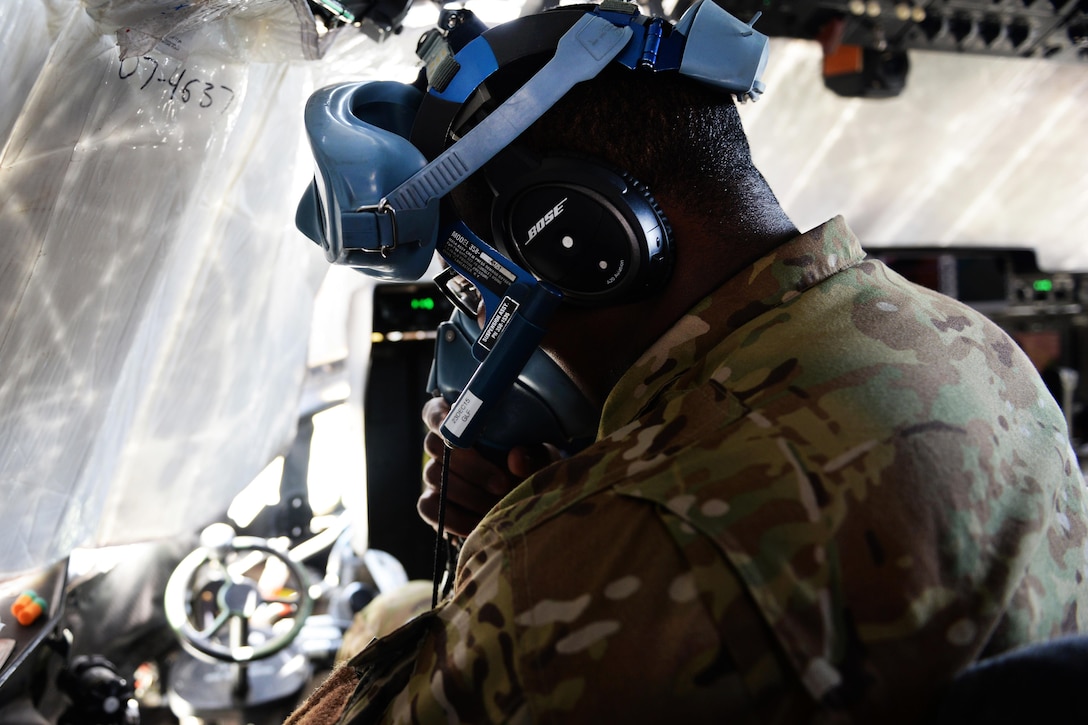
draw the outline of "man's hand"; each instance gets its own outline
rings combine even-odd
[[[507,453],[505,468],[491,461],[475,449],[453,449],[451,453],[445,520],[446,530],[459,536],[467,536],[489,510],[502,498],[528,476],[560,457],[558,450],[551,446],[517,446]],[[423,476],[424,490],[418,502],[417,508],[422,518],[437,529],[443,456],[445,443],[439,431],[451,406],[441,397],[431,399],[423,408],[422,417],[429,430],[424,440],[424,450],[430,458],[424,467]]]

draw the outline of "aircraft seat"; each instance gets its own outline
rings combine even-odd
[[[1088,723],[1088,635],[1071,635],[1027,646],[972,664],[951,683],[933,725],[968,725],[972,723],[985,723],[989,725],[1036,723]]]

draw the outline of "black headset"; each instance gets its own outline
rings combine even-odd
[[[556,156],[535,158],[514,148],[484,169],[495,196],[492,203],[491,230],[499,250],[536,276],[557,286],[567,300],[584,305],[609,305],[647,297],[665,286],[674,265],[674,249],[670,225],[648,189],[627,173],[591,159]],[[511,163],[508,158],[516,154],[524,164]]]
[[[628,173],[598,159],[569,155],[540,157],[515,144],[504,149],[482,169],[488,185],[477,184],[480,193],[491,193],[490,234],[496,248],[534,276],[559,288],[565,300],[580,306],[605,306],[642,299],[664,288],[674,267],[675,251],[670,224],[648,188]],[[585,13],[585,6],[564,6],[542,14],[525,17],[483,32],[495,53],[499,68],[524,67],[554,48],[560,37]],[[466,113],[480,114],[480,108],[497,105],[490,99],[495,85],[489,77],[460,108],[445,107],[429,94],[424,98],[410,140],[431,159],[441,150],[436,141],[441,136],[443,145],[466,125]],[[439,26],[450,27],[459,18],[456,11],[447,14]],[[456,48],[456,29],[447,34]],[[510,77],[498,79],[500,84],[510,85]]]

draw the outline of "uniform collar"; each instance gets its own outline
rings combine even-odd
[[[859,263],[865,255],[857,238],[840,215],[831,220],[785,243],[730,279],[695,306],[643,354],[616,384],[605,403],[598,438],[605,437],[634,420],[668,385],[701,360],[724,338],[742,325],[788,301],[837,272]]]

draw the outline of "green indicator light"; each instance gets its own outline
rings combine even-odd
[[[419,298],[410,300],[410,305],[413,310],[431,310],[435,309],[435,298],[428,297],[424,298]]]
[[[1035,291],[1042,292],[1050,292],[1053,288],[1053,282],[1048,279],[1042,279],[1033,281],[1033,287]]]

